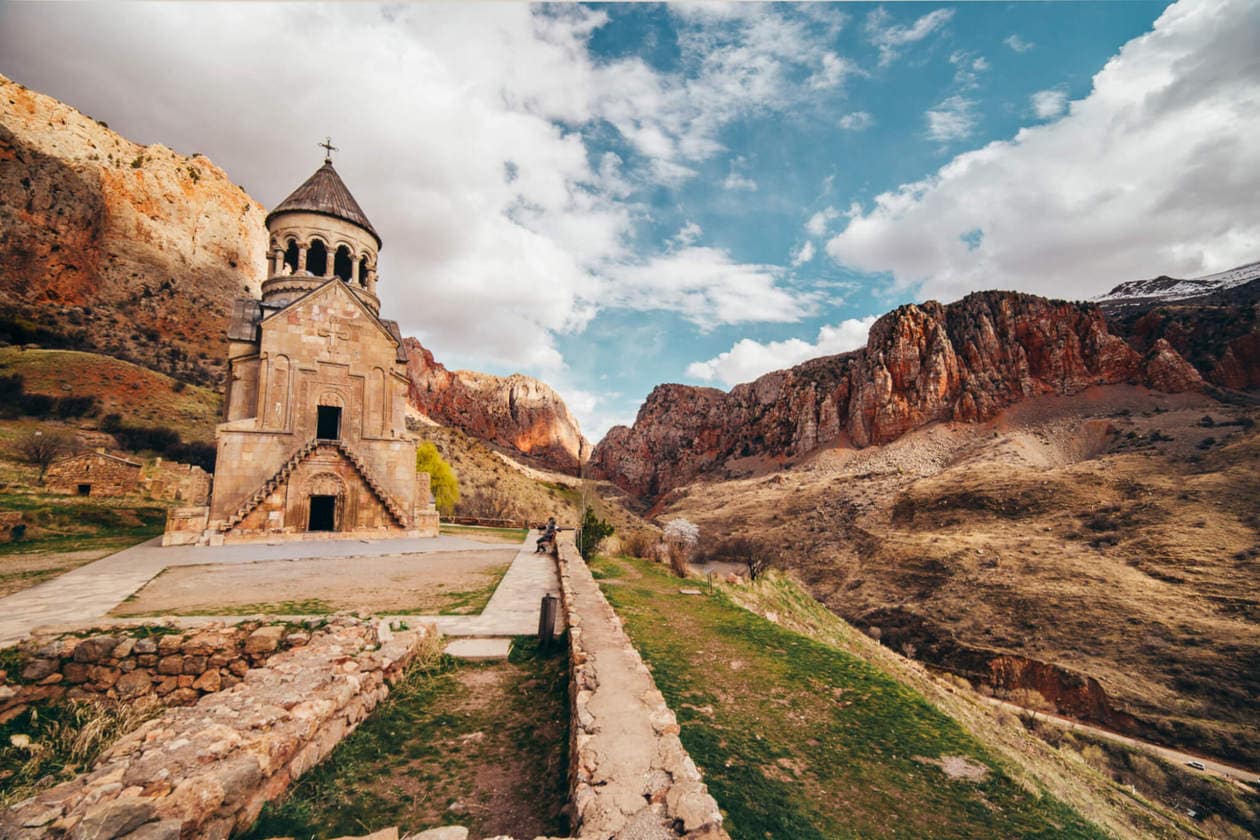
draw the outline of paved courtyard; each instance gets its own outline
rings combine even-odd
[[[305,558],[411,556],[441,552],[486,551],[489,546],[483,542],[445,535],[429,539],[338,540],[201,547],[160,547],[160,538],[129,548],[12,595],[0,599],[0,646],[11,645],[41,626],[83,625],[99,619],[115,622],[119,619],[105,619],[106,614],[168,566],[249,563],[265,560],[301,560]],[[506,637],[536,632],[541,598],[560,591],[553,558],[533,553],[533,538],[527,536],[481,616],[406,616],[407,621],[433,622],[446,636]],[[182,623],[209,621],[215,617],[181,618]],[[239,615],[223,619],[238,622]]]

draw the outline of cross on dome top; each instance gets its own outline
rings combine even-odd
[[[339,149],[331,144],[331,137],[326,137],[324,142],[316,145],[326,150],[325,163],[331,164],[332,160],[332,152],[339,150]]]

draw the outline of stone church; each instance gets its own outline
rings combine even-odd
[[[405,429],[406,357],[397,323],[379,318],[376,265],[381,239],[327,157],[322,167],[266,216],[270,242],[267,274],[259,299],[236,300],[228,332],[228,374],[223,421],[216,429],[217,458],[210,506],[175,509],[169,517],[164,545],[294,539],[437,535],[438,516],[430,501],[429,475],[415,471],[415,441]]]

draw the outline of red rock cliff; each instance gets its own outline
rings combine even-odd
[[[263,277],[266,241],[262,207],[205,157],[180,155],[162,146],[138,146],[70,107],[0,76],[0,315],[0,329],[12,333],[15,318],[40,325],[42,343],[106,352],[194,381],[210,383],[218,380],[226,347],[224,333],[233,298],[256,293]],[[33,340],[13,333],[10,340]]]
[[[409,337],[403,340],[408,354],[409,400],[414,407],[437,422],[458,428],[475,437],[534,458],[555,469],[575,473],[589,457],[590,447],[560,396],[544,382],[518,374],[502,377],[470,371],[449,371],[416,339]]]
[[[788,370],[776,371],[726,392],[674,384],[656,387],[641,407],[633,427],[614,427],[595,449],[591,458],[597,472],[629,491],[651,499],[733,458],[748,456],[793,457],[823,444],[846,439],[857,447],[885,443],[934,420],[983,421],[1021,399],[1040,394],[1071,394],[1091,385],[1135,381],[1161,390],[1178,391],[1202,387],[1200,375],[1165,342],[1143,356],[1110,332],[1100,311],[1092,304],[1055,301],[1019,293],[981,291],[948,306],[932,301],[898,308],[873,324],[866,347],[850,353],[811,360]]]

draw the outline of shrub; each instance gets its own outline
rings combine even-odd
[[[613,526],[604,520],[598,518],[592,506],[586,506],[577,537],[579,552],[584,559],[588,560],[594,555],[602,541],[614,532]]]
[[[663,532],[664,539],[669,549],[671,567],[677,576],[686,577],[689,570],[689,563],[692,555],[699,541],[699,527],[684,518],[676,518],[665,524]]]
[[[432,441],[423,441],[416,447],[416,468],[418,472],[426,472],[430,475],[431,487],[437,509],[443,516],[450,516],[460,498],[458,478],[449,463],[443,459]]]
[[[117,432],[122,428],[122,422],[121,415],[116,413],[112,413],[104,416],[101,421],[100,426],[101,431],[110,434]]]
[[[56,400],[50,396],[42,394],[29,394],[23,394],[20,400],[21,413],[26,416],[40,419],[49,417],[52,413]]]
[[[99,414],[100,406],[99,399],[95,396],[69,396],[57,399],[54,408],[54,412],[58,418],[64,419],[77,418]]]
[[[648,559],[652,556],[654,547],[657,541],[655,536],[652,532],[644,530],[633,530],[621,536],[621,548],[625,554],[639,558]]]
[[[216,461],[217,450],[214,444],[202,442],[183,442],[170,447],[165,450],[164,455],[172,460],[197,466],[209,472],[213,472]]]
[[[1209,449],[1216,444],[1216,439],[1210,436],[1203,439],[1197,444],[1197,448],[1204,450]]]

